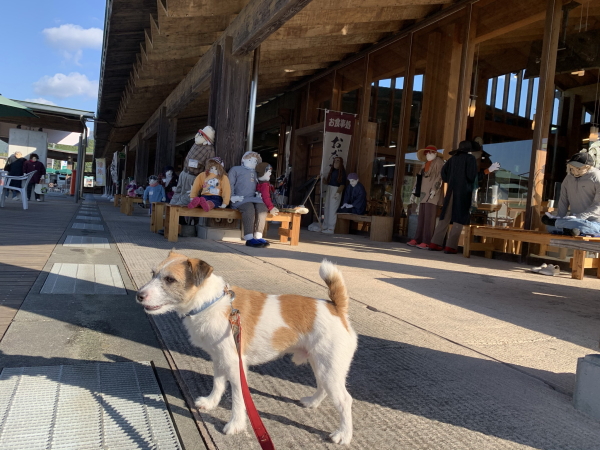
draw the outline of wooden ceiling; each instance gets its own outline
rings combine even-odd
[[[249,0],[112,0],[107,14],[105,47],[100,85],[98,116],[109,123],[99,123],[96,128],[96,154],[106,154],[119,150],[130,140],[229,25]],[[310,76],[457,1],[455,0],[314,0],[262,43],[259,78],[258,103],[283,92],[298,81]],[[193,137],[197,129],[205,124],[208,107],[208,93],[202,95],[179,115],[177,141],[182,142]]]

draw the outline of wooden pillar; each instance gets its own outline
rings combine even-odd
[[[368,127],[371,99],[372,68],[369,60],[369,56],[367,55],[366,67],[364,80],[360,102],[358,116],[357,130],[354,135],[355,141],[355,145],[352,145],[350,154],[346,166],[347,173],[358,171],[358,162],[361,160],[360,153],[363,149],[362,141],[366,135]],[[369,198],[369,192],[367,189],[367,198]]]
[[[215,54],[215,60],[212,71],[208,123],[216,130],[215,146],[217,154],[224,159],[226,169],[240,164],[242,156],[245,150],[246,128],[252,60],[252,54],[232,55],[232,38],[228,35],[223,46],[219,46],[218,50]]]
[[[469,12],[466,14],[464,24],[464,32],[462,38],[462,49],[458,96],[456,104],[456,124],[454,138],[452,142],[452,147],[457,148],[460,141],[466,138],[468,110],[471,93],[471,87],[473,83],[473,73],[476,45],[474,41],[476,36],[477,12],[471,3],[468,7]],[[473,92],[474,95],[478,96],[478,92]],[[479,79],[479,72],[475,74]],[[479,90],[479,84],[477,84],[477,90]]]
[[[562,0],[547,0],[547,8],[540,66],[540,74],[536,113],[536,123],[533,135],[533,145],[530,166],[530,174],[528,186],[528,195],[525,219],[525,229],[533,229],[540,221],[540,208],[542,200],[543,187],[549,129],[552,117],[555,87],[554,81],[556,66],[556,62],[562,15]],[[528,246],[523,245],[523,251],[528,252]]]
[[[145,181],[148,177],[148,167],[149,153],[148,142],[140,138],[138,145],[136,149],[135,168],[135,172],[134,177],[137,182],[141,183]]]
[[[373,176],[373,166],[375,155],[375,150],[378,124],[373,122],[367,122],[362,134],[361,139],[356,171],[362,184],[365,188],[367,193],[367,198],[369,198],[371,183]]]
[[[168,165],[173,166],[175,158],[175,150],[176,140],[177,122],[177,118],[168,118],[166,112],[166,107],[161,108],[157,133],[156,158],[155,156],[154,174],[158,175],[163,172],[164,167]]]

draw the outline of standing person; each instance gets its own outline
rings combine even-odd
[[[24,163],[23,169],[25,174],[27,174],[35,170],[36,172],[32,177],[27,187],[27,198],[31,200],[31,193],[34,188],[35,184],[38,184],[43,177],[44,177],[46,173],[46,169],[43,163],[39,161],[39,157],[36,153],[32,153],[29,160]],[[40,194],[35,193],[36,201],[41,202]]]
[[[341,196],[344,190],[346,181],[346,172],[344,166],[344,161],[342,157],[335,157],[331,166],[329,172],[325,181],[326,185],[325,201],[324,206],[324,219],[321,231],[327,234],[333,234],[337,218],[337,212],[341,202]]]
[[[406,244],[421,249],[428,249],[432,239],[436,220],[438,206],[442,205],[443,199],[443,192],[441,188],[443,183],[441,174],[444,163],[442,153],[438,152],[436,146],[430,145],[423,149],[420,149],[417,153],[417,158],[425,164],[420,174],[421,178],[420,192],[414,194],[419,195],[420,200],[417,229],[414,238]]]
[[[7,165],[6,163],[4,170],[8,172],[8,176],[16,176],[16,177],[24,175],[24,164],[26,160],[22,155],[21,151],[17,151],[7,159]],[[13,192],[13,200],[18,201],[20,198],[17,191],[7,189],[4,196],[9,197],[9,192]],[[20,188],[22,184],[22,180],[10,180],[10,186],[12,186]]]
[[[444,250],[444,253],[457,254],[458,242],[464,225],[470,225],[470,211],[473,187],[478,174],[477,162],[475,157],[469,153],[473,150],[472,141],[461,141],[458,149],[450,152],[452,156],[444,165],[441,172],[442,180],[449,185],[444,200],[439,222],[435,229],[433,237],[428,250],[435,251]],[[453,225],[447,239],[445,247],[442,247],[449,225]]]

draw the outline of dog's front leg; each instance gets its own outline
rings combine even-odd
[[[214,375],[213,380],[213,387],[211,393],[205,397],[198,397],[195,402],[196,407],[202,410],[213,410],[219,403],[225,390],[227,378],[226,377],[226,372],[222,362],[217,359],[213,356],[213,371]]]
[[[233,351],[227,353],[224,363],[224,367],[226,371],[227,377],[230,383],[232,392],[232,413],[231,420],[224,427],[223,432],[227,435],[236,434],[246,429],[246,411],[242,393],[239,369],[239,362],[237,353]]]

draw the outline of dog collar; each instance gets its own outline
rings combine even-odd
[[[182,318],[189,317],[200,313],[208,308],[218,301],[222,299],[225,295],[232,294],[234,296],[233,292],[228,289],[228,286],[226,286],[223,291],[223,292],[220,296],[215,298],[199,307],[194,309],[182,316]]]

